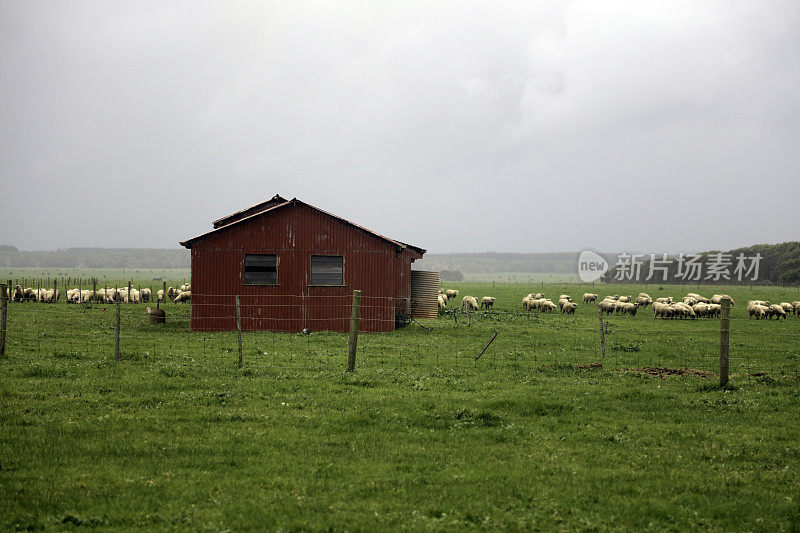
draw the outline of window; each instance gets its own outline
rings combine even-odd
[[[244,261],[244,284],[249,285],[277,285],[277,269],[278,259],[276,254],[246,254]]]
[[[311,285],[336,286],[343,286],[343,256],[311,255]]]

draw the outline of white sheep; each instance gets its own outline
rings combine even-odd
[[[598,304],[598,306],[602,313],[611,314],[615,311],[617,303],[616,301],[612,299],[606,298]]]
[[[594,293],[584,293],[582,301],[585,303],[596,302],[598,295]]]
[[[576,308],[577,310],[578,304],[574,302],[568,302],[563,305],[563,306],[561,310],[563,314],[567,314],[574,315]]]
[[[542,299],[544,300],[540,303],[538,308],[540,312],[551,312],[557,309],[557,305],[552,302],[551,300],[547,299]]]
[[[788,317],[784,309],[780,305],[776,304],[773,304],[768,307],[767,316],[768,320],[774,315],[778,321],[781,317],[785,319]]]
[[[492,309],[496,299],[495,297],[487,296],[486,296],[482,298],[481,303],[480,305],[481,309],[485,307],[487,310]]]
[[[461,308],[463,312],[469,308],[469,309],[477,311],[479,309],[477,300],[475,297],[467,295],[462,298],[462,304]]]
[[[451,289],[447,289],[445,293],[448,299],[449,300],[454,299],[459,295],[459,291],[457,290]]]
[[[768,308],[759,304],[752,303],[747,306],[748,315],[751,319],[754,315],[757,320],[761,318],[765,318]]]
[[[176,303],[181,302],[189,302],[191,299],[191,293],[190,291],[187,291],[183,292],[178,292],[177,296],[172,300]]]

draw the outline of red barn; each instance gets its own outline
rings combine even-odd
[[[191,250],[191,278],[192,292],[191,329],[201,331],[236,330],[235,295],[239,296],[243,330],[299,331],[303,329],[348,331],[353,289],[362,290],[361,331],[389,331],[394,329],[397,317],[409,314],[411,302],[411,263],[425,254],[423,249],[388,238],[296,199],[287,200],[277,195],[269,200],[214,221],[212,231],[180,243]]]

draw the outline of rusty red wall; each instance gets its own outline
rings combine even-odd
[[[191,329],[208,331],[236,329],[234,295],[240,296],[243,330],[299,331],[303,329],[348,331],[353,289],[362,290],[361,331],[389,331],[394,329],[395,305],[407,306],[410,295],[411,258],[420,255],[408,249],[399,251],[395,245],[300,203],[287,206],[207,235],[191,244],[192,304]],[[243,286],[244,258],[245,253],[278,254],[277,286]],[[309,286],[311,254],[344,255],[343,287]]]

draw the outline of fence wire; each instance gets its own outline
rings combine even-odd
[[[717,318],[683,319],[654,318],[646,307],[635,316],[612,314],[603,317],[604,349],[601,343],[597,306],[583,304],[577,315],[506,309],[472,311],[468,314],[456,306],[444,310],[437,319],[406,322],[397,330],[378,333],[361,333],[358,338],[357,369],[396,373],[408,368],[438,372],[528,372],[547,367],[592,367],[598,363],[608,369],[690,369],[709,374],[719,371],[720,326]],[[269,370],[343,370],[347,361],[348,336],[345,332],[351,316],[351,295],[304,297],[282,294],[271,299],[241,297],[239,312],[243,320],[242,353],[246,364]],[[198,360],[223,365],[237,362],[239,346],[235,325],[236,309],[234,296],[206,295],[218,299],[204,304],[202,295],[192,295],[192,303],[165,304],[166,324],[152,324],[143,304],[122,304],[119,335],[120,359],[182,362]],[[100,360],[113,360],[116,343],[116,304],[110,303],[59,304],[31,303],[9,305],[6,347],[8,356],[69,358],[80,364],[93,364]],[[754,320],[741,309],[730,319],[731,374],[769,374],[797,376],[800,371],[800,320],[797,315],[778,320]],[[362,326],[367,320],[394,328],[396,310],[408,308],[405,299],[362,296]],[[193,330],[198,316],[220,325]],[[324,316],[302,316],[317,301]],[[329,332],[314,324],[342,324],[342,332]],[[475,359],[496,331],[497,335],[480,359]],[[298,325],[293,331],[260,331],[285,329],[286,325]],[[311,331],[301,333],[301,322]]]

